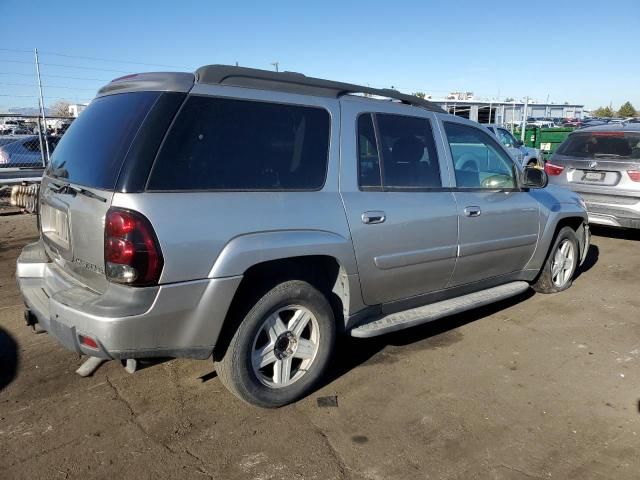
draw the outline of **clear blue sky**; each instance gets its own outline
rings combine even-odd
[[[485,98],[523,97],[528,95],[540,101],[585,103],[589,108],[611,103],[615,109],[627,99],[640,109],[640,0],[526,1],[363,1],[218,1],[54,1],[0,0],[3,40],[0,46],[0,108],[34,104],[33,53],[2,50],[40,50],[46,105],[60,98],[76,101],[89,100],[104,82],[125,72],[157,70],[192,70],[203,64],[223,63],[269,69],[274,61],[280,62],[280,68],[315,76],[385,87],[392,86],[408,92],[423,91],[439,97],[453,90],[469,90]],[[52,55],[51,52],[73,56],[102,58],[159,65],[141,65],[90,60]]]

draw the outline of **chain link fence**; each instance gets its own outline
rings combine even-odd
[[[52,154],[65,131],[75,118],[59,116],[43,119],[38,116],[0,114],[0,209],[6,210],[11,207],[22,208],[29,212],[33,211],[33,196],[37,194],[37,188],[20,188],[38,183],[41,176],[48,163],[48,158]]]

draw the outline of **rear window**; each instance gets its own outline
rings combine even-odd
[[[194,96],[187,100],[168,135],[156,161],[148,185],[149,190],[316,190],[323,186],[326,175],[329,145],[330,117],[328,112],[321,108],[241,100]]]
[[[626,159],[636,160],[640,159],[640,133],[607,131],[599,132],[573,134],[561,145],[557,151],[558,154],[574,157],[583,158],[601,158]]]
[[[91,103],[73,123],[66,132],[55,149],[48,172],[52,176],[62,178],[81,185],[104,189],[113,189],[115,185],[126,154],[141,124],[160,93],[156,92],[135,92],[106,96],[95,99]]]

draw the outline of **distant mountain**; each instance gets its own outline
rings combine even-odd
[[[11,114],[24,115],[39,115],[39,109],[35,107],[25,107],[19,108],[13,107],[15,108],[7,108],[7,112]],[[51,112],[49,108],[45,108],[45,115],[49,115]]]

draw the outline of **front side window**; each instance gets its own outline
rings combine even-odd
[[[325,182],[329,151],[330,117],[328,112],[322,108],[199,96],[189,98],[176,119],[157,158],[149,180],[148,189],[155,190],[315,190],[322,188]]]
[[[452,122],[445,122],[444,127],[450,148],[453,161],[457,187],[462,188],[505,189],[512,189],[517,187],[514,165],[510,158],[491,136],[477,128]]]

